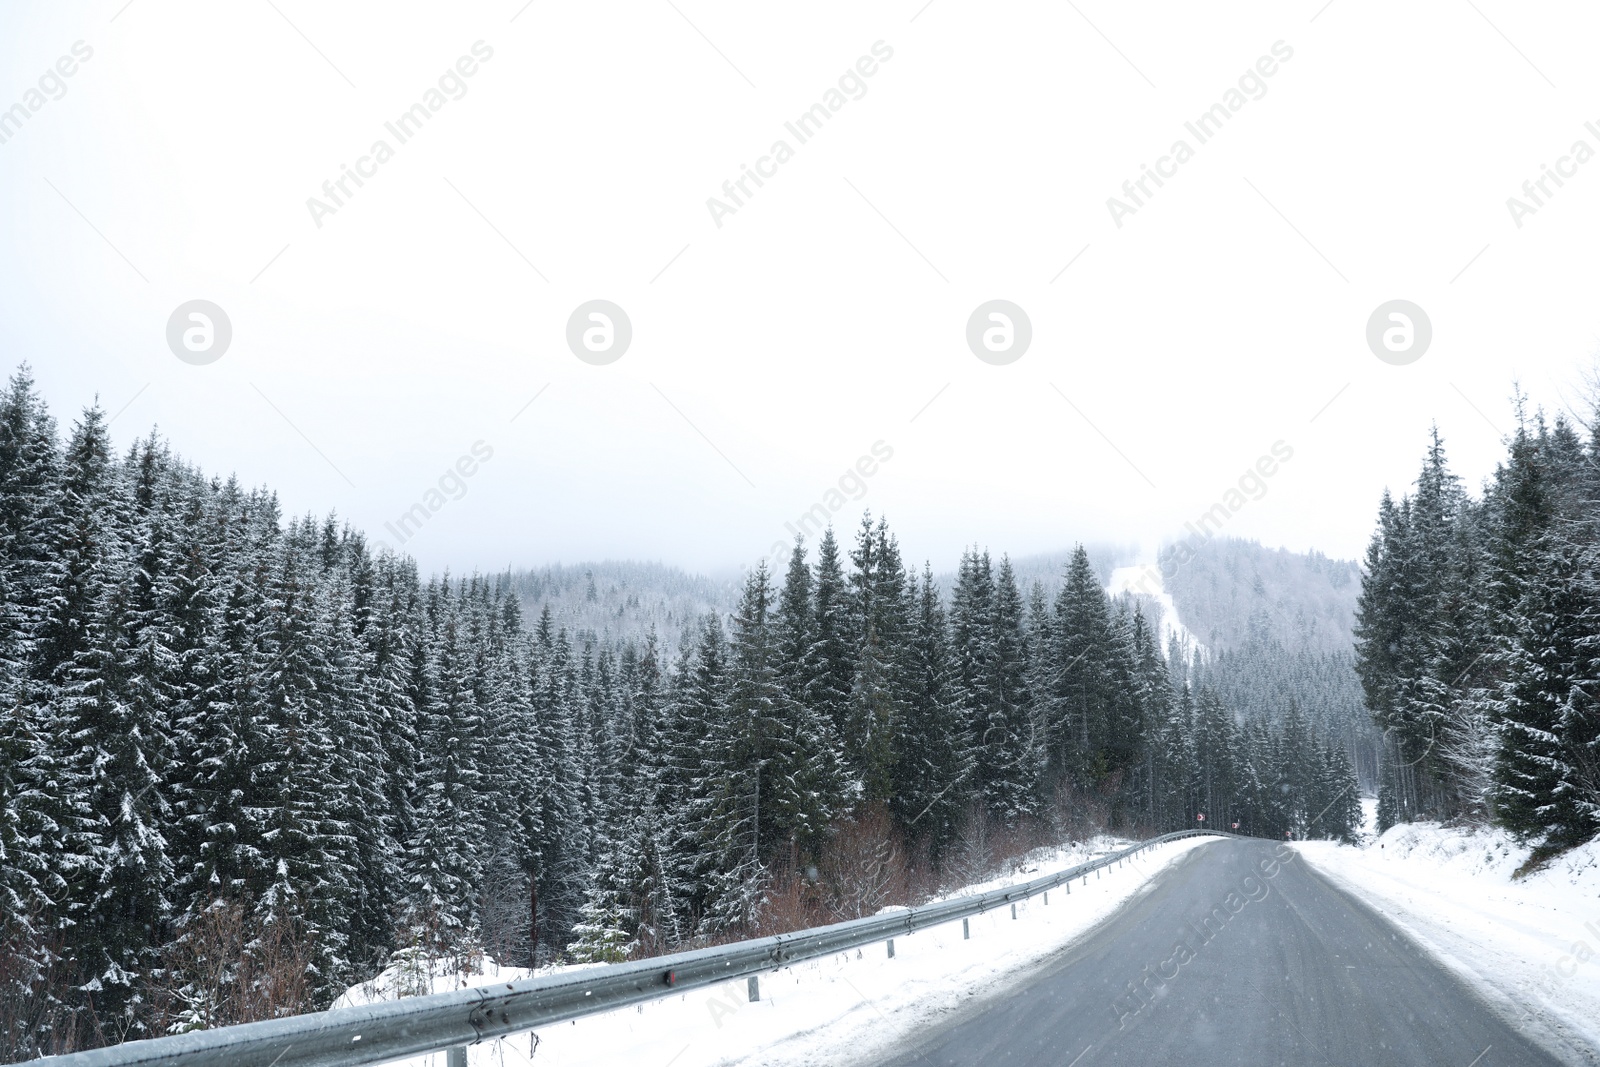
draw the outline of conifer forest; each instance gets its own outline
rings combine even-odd
[[[429,574],[334,518],[284,516],[272,491],[205,472],[152,433],[119,450],[98,407],[59,427],[23,366],[0,398],[0,1026],[10,1059],[317,1009],[406,953],[481,954],[517,966],[630,959],[865,915],[976,880],[1035,845],[1105,830],[1136,837],[1208,824],[1263,838],[1354,838],[1364,793],[1376,792],[1380,826],[1421,819],[1494,821],[1553,850],[1583,842],[1600,830],[1599,440],[1564,419],[1523,418],[1494,477],[1476,494],[1451,473],[1436,435],[1410,492],[1382,500],[1361,576],[1353,651],[1289,647],[1265,632],[1211,652],[1161,632],[1138,598],[1112,595],[1080,545],[1051,585],[1020,581],[1010,559],[973,546],[944,583],[928,562],[907,559],[884,518],[796,543],[785,568],[747,572],[728,611],[707,611],[666,635],[571,628],[529,605],[525,575]]]

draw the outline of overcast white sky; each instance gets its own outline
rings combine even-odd
[[[1348,557],[1363,551],[1381,490],[1409,484],[1436,419],[1459,471],[1475,484],[1500,456],[1514,381],[1550,409],[1575,401],[1600,328],[1600,159],[1579,166],[1518,228],[1505,202],[1583,140],[1600,151],[1595,8],[1469,0],[1399,5],[1374,2],[976,4],[965,0],[759,5],[690,0],[331,5],[292,0],[107,2],[0,7],[0,110],[20,103],[27,117],[0,147],[0,349],[8,366],[28,359],[63,424],[98,394],[120,446],[156,425],[187,458],[277,490],[288,512],[336,512],[379,537],[480,440],[493,455],[403,546],[431,570],[634,556],[711,570],[756,559],[879,440],[893,451],[838,520],[853,528],[863,505],[887,514],[911,556],[946,567],[970,541],[1019,554],[1100,538],[1156,545],[1213,504],[1280,439],[1294,455],[1230,521],[1230,533]],[[989,299],[1014,301],[1032,320],[1032,346],[1008,366],[981,362],[966,345],[967,318]],[[629,350],[604,367],[580,361],[566,346],[567,318],[591,298],[619,304],[634,328]],[[1393,298],[1414,301],[1432,320],[1432,346],[1405,367],[1379,361],[1365,341],[1372,311]],[[169,316],[192,299],[214,301],[232,321],[231,346],[209,366],[180,361],[165,338]],[[1204,145],[1186,129],[1280,43],[1291,53]],[[786,130],[879,43],[891,51],[806,144]],[[706,202],[781,139],[794,153],[719,228]],[[1106,202],[1183,139],[1194,154],[1118,228]],[[394,153],[318,227],[306,202],[382,139]],[[492,56],[446,83],[423,130],[402,145],[387,128],[480,43]],[[47,74],[80,43],[93,54],[59,81]]]

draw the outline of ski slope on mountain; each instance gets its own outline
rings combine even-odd
[[[1111,572],[1107,592],[1113,597],[1123,593],[1143,594],[1154,599],[1161,608],[1159,636],[1162,649],[1175,639],[1203,656],[1207,650],[1179,618],[1177,607],[1170,593],[1165,589],[1160,568],[1153,563],[1142,563],[1131,566],[1119,566]]]

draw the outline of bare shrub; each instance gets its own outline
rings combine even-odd
[[[974,801],[966,810],[954,847],[949,850],[943,871],[956,886],[969,885],[987,880],[995,870],[996,860],[992,821],[982,804]]]
[[[483,946],[476,938],[464,932],[459,925],[429,905],[414,903],[405,908],[396,923],[395,950],[390,956],[389,965],[396,968],[396,995],[400,997],[429,994],[440,990],[437,981],[445,975],[459,976],[449,980],[447,988],[465,987],[465,976],[483,973],[486,958]]]
[[[0,1059],[8,1063],[51,1054],[71,1052],[83,1047],[77,1037],[79,1014],[67,1005],[72,994],[62,962],[62,940],[59,934],[43,935],[38,932],[47,918],[36,911],[26,916],[0,917]]]
[[[839,825],[834,835],[824,848],[818,866],[828,891],[826,902],[835,919],[852,919],[874,914],[889,904],[904,904],[907,900],[906,869],[898,833],[885,805],[875,804],[866,807],[852,819]]]
[[[980,801],[965,810],[959,834],[935,864],[926,839],[908,847],[884,804],[869,804],[852,816],[835,821],[814,865],[791,847],[786,855],[773,858],[763,869],[760,900],[750,923],[699,929],[689,941],[642,940],[631,958],[642,958],[691,947],[711,947],[755,936],[771,936],[876,914],[886,906],[920,904],[948,890],[989,880],[1002,872],[1045,857],[1039,850],[1057,846],[1067,837],[1084,837],[1100,827],[1104,807],[1093,798],[1067,797],[1065,788],[1051,809],[1008,825],[991,817]],[[1062,831],[1064,825],[1078,829],[1076,836]]]
[[[188,918],[162,953],[160,966],[152,976],[152,1006],[157,1032],[178,1033],[294,1015],[314,1009],[313,950],[300,919],[284,907],[257,909],[249,898],[218,899]]]
[[[923,902],[937,895],[941,887],[938,868],[932,858],[929,842],[924,840],[908,850],[905,874],[905,889],[906,901],[911,904]]]
[[[244,995],[241,1022],[295,1015],[315,1009],[311,970],[314,958],[313,946],[299,918],[283,906],[263,912],[258,909],[250,932],[253,936],[246,946],[240,973]]]
[[[532,936],[532,903],[530,878],[507,849],[499,848],[486,861],[480,903],[480,924],[482,949],[500,965],[519,965],[531,962],[533,949]]]
[[[769,872],[769,889],[757,916],[756,931],[761,937],[792,932],[827,923],[830,917],[823,900],[823,892],[817,883],[817,871],[814,866],[804,871],[794,870],[788,863]]]

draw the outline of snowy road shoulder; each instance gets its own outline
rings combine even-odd
[[[534,1063],[542,1067],[627,1064],[631,1067],[728,1067],[735,1064],[806,1064],[874,1062],[902,1044],[905,1038],[1016,982],[1089,930],[1149,884],[1150,878],[1177,858],[1211,839],[1188,839],[1163,845],[1048,895],[1018,903],[1014,921],[1008,908],[971,918],[969,941],[957,921],[896,939],[892,960],[883,944],[794,965],[759,977],[760,1001],[749,1002],[745,978],[548,1028],[470,1049],[470,1062],[478,1067]],[[1127,843],[1101,840],[1060,850],[1043,862],[1025,865],[1013,875],[967,888],[966,893],[1018,883],[1079,864]],[[525,977],[527,972],[503,968],[467,979],[471,986]],[[342,1003],[354,1003],[382,993],[377,985],[353,989]],[[405,1061],[415,1066],[443,1067],[443,1055]]]
[[[1513,881],[1511,875],[1527,858],[1528,850],[1501,831],[1447,829],[1434,824],[1405,824],[1360,848],[1325,842],[1305,842],[1294,845],[1318,871],[1389,919],[1475,988],[1521,1030],[1576,1063],[1600,1063],[1600,843],[1593,842],[1562,857],[1538,873]]]

